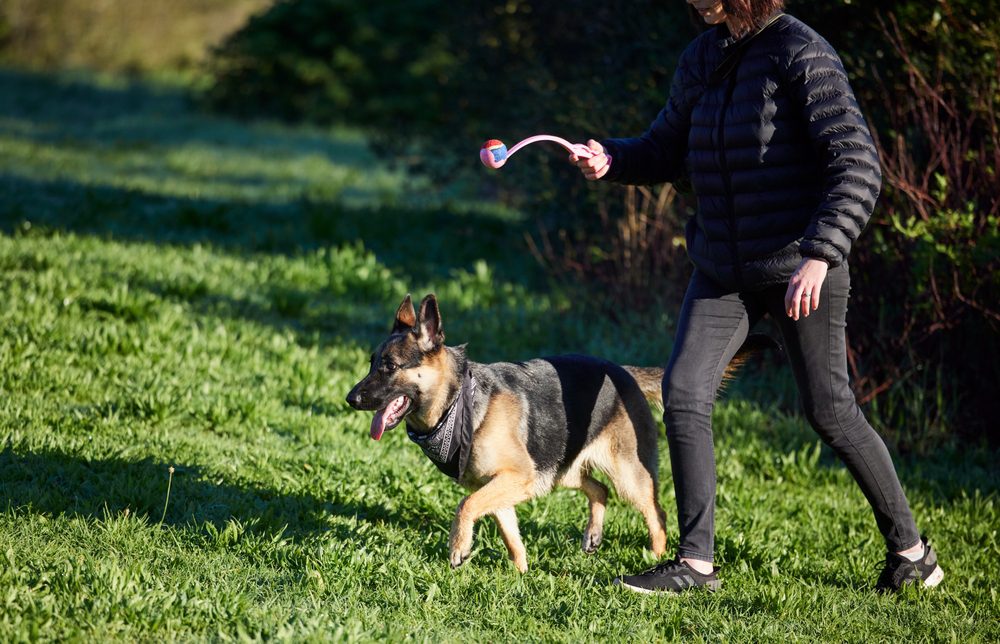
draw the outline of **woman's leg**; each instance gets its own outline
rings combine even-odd
[[[738,293],[727,291],[696,271],[689,284],[682,307],[674,346],[663,384],[664,414],[677,506],[680,539],[677,554],[681,558],[712,562],[714,547],[714,513],[716,482],[711,416],[716,394],[725,368],[746,337],[755,315],[749,311]]]
[[[768,289],[765,298],[769,313],[777,320],[798,386],[806,417],[814,429],[846,465],[871,505],[879,528],[891,552],[903,551],[920,543],[920,536],[885,444],[865,418],[849,385],[845,328],[850,282],[847,266],[843,265],[830,270],[821,291],[819,308],[795,322],[784,311],[785,286]]]

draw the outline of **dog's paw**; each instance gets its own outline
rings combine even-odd
[[[450,553],[449,561],[452,569],[456,569],[465,563],[472,556],[471,547],[467,547],[465,548],[453,548]]]
[[[456,521],[452,528],[448,543],[449,551],[449,559],[452,569],[457,568],[470,558],[472,553],[473,538],[471,530],[467,529],[463,529],[463,525]]]
[[[596,552],[602,542],[603,534],[599,531],[595,531],[593,532],[585,532],[583,536],[582,545],[583,551],[588,554],[592,554]]]

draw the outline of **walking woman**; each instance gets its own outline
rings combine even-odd
[[[590,159],[570,157],[588,179],[633,184],[667,183],[687,173],[695,191],[698,208],[686,227],[687,250],[695,268],[682,306],[674,348],[664,378],[665,421],[677,502],[680,539],[676,559],[615,581],[632,590],[680,592],[700,586],[716,590],[720,584],[713,562],[716,480],[711,415],[722,372],[757,320],[766,314],[778,321],[809,424],[843,461],[869,501],[887,546],[886,563],[875,587],[893,592],[909,582],[935,586],[943,575],[935,554],[918,531],[886,446],[863,415],[850,388],[847,369],[845,323],[849,291],[848,254],[870,217],[881,187],[881,171],[873,141],[837,53],[821,36],[797,19],[782,12],[783,0],[686,0],[709,28],[684,49],[665,106],[643,136],[588,142],[596,154]]]

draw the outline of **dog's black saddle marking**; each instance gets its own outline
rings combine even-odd
[[[431,432],[423,434],[407,430],[408,437],[419,446],[426,456],[444,473],[453,479],[460,480],[465,470],[471,450],[473,430],[472,413],[476,382],[472,376],[471,369],[466,368],[458,397]]]

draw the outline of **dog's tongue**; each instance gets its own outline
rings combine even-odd
[[[386,407],[375,412],[370,429],[370,437],[374,440],[379,440],[388,427],[397,423],[399,419],[399,415],[407,405],[405,396],[400,396],[387,405]]]
[[[370,429],[370,438],[377,441],[382,437],[387,425],[387,417],[388,412],[386,407],[375,412]]]

